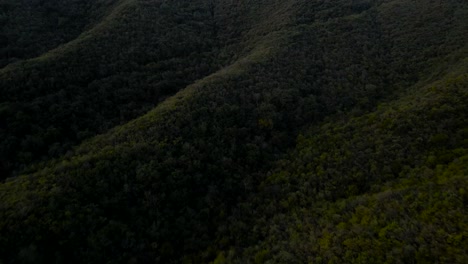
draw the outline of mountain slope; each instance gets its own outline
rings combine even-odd
[[[466,255],[463,240],[466,170],[464,166],[466,137],[467,6],[459,1],[434,2],[430,1],[264,1],[239,1],[180,1],[176,2],[126,1],[102,23],[68,44],[38,58],[8,66],[1,71],[3,133],[11,138],[3,140],[4,171],[23,171],[21,176],[9,179],[0,185],[1,253],[4,262],[142,262],[181,263],[266,262],[275,263],[387,261],[393,263],[409,258],[438,258],[440,262],[462,263]],[[24,153],[38,147],[20,142],[30,135],[40,138],[51,125],[73,130],[60,131],[43,142],[43,146],[82,143],[64,155],[46,155],[46,149],[24,159]],[[417,248],[404,231],[419,232],[423,237],[451,239],[453,245],[422,243]],[[437,196],[446,198],[448,207],[435,215],[440,222],[429,223],[422,213],[440,208]],[[409,209],[388,206],[378,213],[378,207],[393,197],[401,200],[406,196]],[[51,101],[66,110],[61,126],[57,120],[43,121],[57,113],[56,108],[44,111]],[[145,115],[83,142],[87,138],[138,115],[153,106],[157,106]],[[115,108],[131,110],[135,113],[121,118]],[[29,118],[22,119],[15,107],[28,110]],[[50,77],[53,72],[61,85],[52,85]],[[22,135],[14,147],[9,147],[15,135]],[[102,104],[115,93],[129,92]],[[167,40],[152,42],[165,32]],[[67,96],[53,97],[62,88]],[[367,224],[372,213],[377,223]],[[439,233],[432,232],[431,225],[442,229]],[[44,86],[28,86],[27,82],[40,83]],[[76,136],[87,129],[89,136]],[[137,32],[128,29],[134,21]],[[167,83],[180,78],[180,84]]]
[[[465,70],[451,73],[440,80],[421,87],[417,87],[408,95],[395,102],[383,105],[375,112],[361,116],[325,124],[299,136],[296,149],[285,159],[278,162],[277,168],[268,173],[268,177],[247,203],[238,207],[239,211],[226,228],[218,237],[218,245],[230,241],[222,254],[228,255],[229,249],[244,257],[239,263],[253,260],[252,256],[271,258],[273,263],[303,263],[311,261],[341,263],[371,263],[420,262],[463,263],[467,261],[466,232],[467,213],[466,202],[468,145],[466,140],[468,128],[466,119],[468,96],[468,76],[466,72],[467,59],[459,67]],[[236,240],[236,234],[245,234],[242,241],[252,241],[253,245],[247,247]]]
[[[63,155],[74,145],[87,138],[106,131],[115,125],[122,124],[146,112],[163,100],[196,80],[204,77],[231,63],[235,56],[241,57],[255,44],[257,37],[251,35],[245,40],[243,35],[256,28],[257,21],[253,21],[241,15],[248,6],[244,4],[227,11],[231,6],[230,1],[220,2],[212,6],[208,1],[173,1],[169,2],[121,1],[107,11],[107,15],[99,23],[73,40],[36,58],[11,64],[0,70],[0,144],[0,173],[4,178],[18,174],[29,164]],[[227,27],[225,23],[245,25],[237,28]],[[259,15],[269,11],[261,9],[255,13]],[[238,11],[235,16],[229,13]],[[285,22],[274,25],[279,27]]]
[[[87,0],[75,1],[66,0],[62,1],[53,0],[49,1],[32,1],[20,0],[18,1],[6,0],[0,4],[2,27],[0,34],[0,68],[19,59],[26,59],[35,57],[47,51],[71,40],[75,38],[85,30],[93,26],[109,9],[111,10],[113,6],[117,1],[91,1]]]

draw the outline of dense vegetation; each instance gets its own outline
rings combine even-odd
[[[271,258],[275,263],[305,263],[309,262],[340,263],[413,263],[466,263],[467,257],[466,235],[468,219],[466,185],[466,175],[468,171],[468,125],[466,121],[468,94],[468,74],[449,76],[442,81],[430,84],[398,102],[382,106],[373,113],[331,124],[327,123],[298,137],[297,146],[286,159],[280,161],[248,202],[239,207],[241,218],[231,220],[228,233],[218,236],[219,242],[233,238],[232,234],[251,234],[250,241],[263,241],[250,246],[243,254],[244,262],[252,261],[252,256]],[[237,244],[235,239],[226,245]],[[243,227],[239,222],[250,223]]]
[[[211,263],[466,263],[468,259],[467,165],[468,161],[468,5],[462,1],[399,0],[265,1],[200,0],[192,1],[82,1],[53,5],[57,16],[64,16],[63,27],[54,28],[44,3],[7,2],[2,52],[8,54],[0,73],[0,174],[5,181],[0,186],[0,262],[7,263]],[[39,32],[15,13],[15,6],[28,5],[43,26]],[[70,14],[88,14],[82,19]]]
[[[59,45],[67,42],[75,38],[88,27],[98,22],[101,17],[113,6],[114,0],[107,1],[103,0],[97,1],[83,0],[79,1],[67,0],[60,1],[56,0],[41,1],[37,0],[4,0],[0,5],[0,19],[2,27],[0,34],[0,68],[19,59],[25,59],[35,57]]]

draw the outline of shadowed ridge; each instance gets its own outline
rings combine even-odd
[[[461,57],[452,71],[444,73],[440,79],[424,84],[418,83],[399,99],[379,106],[377,110],[362,116],[332,119],[319,126],[310,128],[299,135],[296,147],[284,160],[280,160],[260,185],[260,189],[249,200],[249,205],[242,204],[229,226],[237,226],[226,233],[222,231],[218,234],[218,242],[237,233],[248,233],[253,245],[246,247],[230,241],[231,249],[236,248],[234,263],[250,260],[252,255],[262,255],[275,263],[303,263],[309,261],[327,261],[337,260],[349,263],[357,262],[363,259],[381,262],[388,260],[396,261],[400,259],[426,261],[438,260],[450,263],[463,263],[466,258],[466,249],[460,247],[467,220],[466,203],[468,145],[465,138],[468,128],[465,121],[467,110],[468,60]],[[255,219],[247,229],[233,222],[249,222]],[[218,252],[227,256],[229,249],[220,248]],[[278,228],[285,223],[290,223],[287,229]],[[450,242],[440,243],[435,241],[443,241],[450,238]],[[448,256],[441,252],[452,251]]]
[[[1,4],[2,10],[2,31],[0,34],[0,67],[3,67],[18,60],[26,60],[38,56],[74,39],[100,22],[115,6],[120,1],[112,0],[104,0],[92,1],[88,0],[72,1],[67,0],[31,1],[20,0],[18,1],[6,0]]]
[[[113,112],[137,108],[138,104],[128,106],[119,100],[138,95],[144,98],[160,89],[173,89],[135,118],[123,119],[122,124],[82,143],[73,150],[52,161],[30,166],[19,176],[0,184],[0,256],[17,261],[103,263],[266,263],[367,263],[429,261],[464,263],[467,255],[462,245],[465,218],[464,167],[466,140],[466,15],[466,4],[455,1],[432,2],[428,1],[366,1],[299,1],[280,3],[272,1],[229,1],[240,8],[213,16],[210,8],[201,8],[192,1],[168,1],[154,9],[163,8],[169,46],[156,56],[153,47],[161,44],[155,21],[136,5],[117,20],[142,22],[140,33],[131,31],[121,39],[141,40],[154,36],[140,53],[134,51],[119,65],[100,64],[103,76],[112,66],[122,73],[95,80],[75,89],[87,91],[70,97],[63,109],[87,109],[96,122],[108,121],[108,116],[94,119],[96,105]],[[278,26],[274,16],[268,17],[271,5],[294,18]],[[27,116],[19,113],[15,125],[29,125]],[[4,118],[10,105],[1,105],[0,117]],[[225,36],[226,42],[212,41],[211,36]],[[264,18],[272,19],[271,32],[267,30]],[[93,103],[79,106],[82,95]],[[84,119],[77,111],[69,115],[79,121]],[[152,6],[153,1],[138,1],[143,5]],[[32,74],[25,80],[41,80]],[[153,86],[142,89],[147,83],[150,79]],[[37,143],[32,136],[25,143]]]

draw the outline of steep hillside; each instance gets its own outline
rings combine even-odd
[[[260,259],[269,260],[274,263],[394,263],[403,262],[432,263],[464,263],[468,260],[467,233],[468,214],[467,207],[468,197],[466,193],[468,166],[468,124],[466,120],[468,96],[468,60],[464,59],[459,69],[465,70],[450,73],[442,79],[421,87],[414,87],[410,94],[395,102],[379,106],[378,110],[362,116],[325,123],[306,132],[298,137],[296,149],[276,165],[252,196],[240,205],[228,224],[219,228],[218,245],[224,245],[218,257],[228,257],[234,262],[243,263]]]
[[[0,5],[0,20],[2,27],[0,33],[0,68],[21,59],[26,59],[35,57],[59,45],[67,42],[75,38],[88,28],[93,26],[96,22],[110,10],[117,1],[111,0],[101,0],[97,1],[83,0],[78,1],[68,0],[50,0],[46,1],[36,0],[4,0]]]
[[[0,260],[6,263],[50,262],[87,263],[308,263],[386,263],[417,262],[464,263],[468,254],[466,246],[466,169],[467,141],[468,5],[462,1],[391,0],[275,1],[134,1],[121,1],[99,23],[69,43],[33,59],[8,65],[0,71],[1,173],[11,177],[0,185]]]
[[[196,80],[202,78],[227,65],[253,47],[258,40],[257,33],[262,34],[263,29],[258,29],[247,37],[243,36],[261,22],[253,20],[253,16],[244,16],[244,10],[252,6],[245,4],[234,5],[229,1],[212,4],[208,1],[129,1],[121,1],[106,12],[106,16],[98,23],[75,39],[36,58],[11,64],[0,71],[0,174],[3,178],[17,174],[29,164],[65,154],[74,145],[98,133],[102,133],[116,125],[121,124],[146,112],[163,100]],[[256,17],[268,12],[268,8],[256,11]],[[283,20],[270,28],[279,27],[288,20]],[[274,4],[271,8],[282,6]]]

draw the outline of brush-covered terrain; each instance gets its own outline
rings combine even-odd
[[[0,138],[0,263],[417,263],[468,263],[468,2],[460,0],[282,0],[97,0],[74,0],[16,1],[4,0],[0,5]]]

